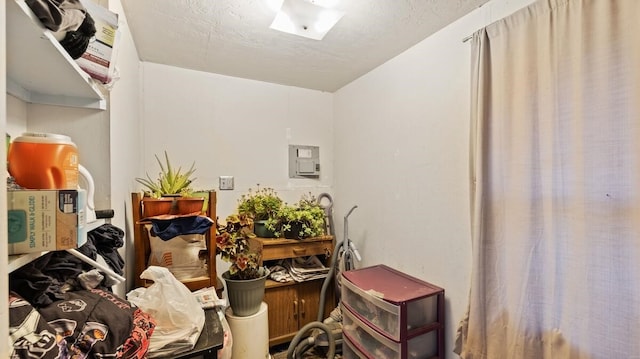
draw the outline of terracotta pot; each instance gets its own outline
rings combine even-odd
[[[161,198],[145,198],[142,202],[142,216],[143,218],[166,214],[188,214],[196,212],[202,212],[205,199],[202,197],[163,197]]]
[[[171,213],[174,214],[187,214],[197,212],[202,213],[205,199],[202,197],[183,197],[177,199],[177,208],[176,206],[177,213]]]
[[[144,198],[142,201],[142,218],[150,217],[165,214],[169,214],[171,209],[172,202],[172,198]]]

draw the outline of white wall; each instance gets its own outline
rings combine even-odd
[[[142,165],[141,146],[141,125],[139,121],[141,94],[141,85],[140,64],[136,49],[122,8],[119,0],[112,0],[108,9],[119,14],[119,29],[120,37],[118,41],[116,67],[119,78],[115,83],[110,92],[109,110],[110,114],[110,157],[111,207],[116,213],[112,223],[126,232],[125,246],[119,251],[125,260],[125,268],[128,287],[132,287],[134,283],[134,262],[133,227],[131,209],[131,199],[130,192],[136,189],[131,187],[131,178],[137,176]],[[121,285],[117,290],[124,291]]]
[[[258,184],[262,187],[273,187],[289,204],[297,201],[301,195],[310,192],[315,195],[332,192],[333,162],[332,95],[328,93],[218,75],[143,62],[143,108],[141,118],[143,124],[142,147],[145,164],[141,176],[147,171],[153,179],[159,171],[154,154],[158,155],[164,162],[164,150],[168,153],[173,166],[180,166],[186,171],[195,160],[196,167],[194,188],[199,190],[216,189],[218,202],[217,209],[218,216],[222,221],[229,214],[235,213],[237,201],[241,195]],[[319,179],[288,179],[288,144],[320,146],[321,175]],[[218,177],[222,175],[234,175],[235,190],[218,191]],[[228,268],[228,264],[218,259],[217,268],[220,274]],[[142,191],[142,186],[131,180]]]
[[[7,115],[6,132],[14,139],[19,136],[27,130],[26,120],[27,114],[27,104],[23,101],[11,95],[7,95],[6,98],[7,109],[6,114]]]
[[[273,187],[287,202],[297,201],[302,193],[310,191],[315,194],[331,191],[333,172],[333,141],[332,116],[333,112],[332,95],[328,93],[218,75],[150,63],[143,63],[143,109],[141,117],[143,124],[143,148],[145,165],[143,169],[155,178],[159,170],[154,154],[158,154],[164,162],[163,151],[167,151],[173,165],[187,169],[194,161],[197,167],[195,189],[218,189],[218,176],[223,175],[234,175],[235,189],[231,191],[218,191],[218,214],[221,219],[234,212],[239,196],[259,184],[263,187]],[[288,144],[320,146],[321,175],[319,179],[288,179]]]
[[[446,306],[446,344],[448,357],[455,357],[452,348],[458,323],[466,310],[471,266],[469,169],[470,75],[470,43],[463,43],[462,38],[532,2],[531,0],[505,1],[495,0],[485,5],[335,93],[334,99],[335,209],[338,227],[342,227],[344,214],[354,205],[359,206],[349,218],[349,236],[360,250],[363,260],[360,267],[382,263],[445,288]]]

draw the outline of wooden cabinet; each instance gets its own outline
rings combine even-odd
[[[317,279],[312,281],[283,283],[267,280],[264,301],[268,304],[269,327],[269,345],[272,346],[289,342],[304,325],[318,319],[321,291],[324,279]],[[329,266],[335,245],[333,236],[322,236],[302,240],[257,238],[253,243],[262,249],[262,261],[267,265],[281,259],[311,256],[315,255],[322,260],[325,266]],[[324,318],[335,308],[334,285],[329,285],[325,299]]]
[[[323,280],[313,280],[311,281],[296,283],[279,283],[271,281],[267,284],[264,301],[268,304],[269,318],[269,341],[271,346],[283,343],[290,341],[297,332],[306,324],[317,320],[319,308],[320,294],[322,286]],[[328,291],[324,313],[329,313],[333,308],[333,291]]]

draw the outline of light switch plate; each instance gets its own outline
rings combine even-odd
[[[234,177],[232,176],[220,176],[219,179],[219,189],[222,190],[233,190],[234,188]]]

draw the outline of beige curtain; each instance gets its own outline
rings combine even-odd
[[[465,359],[564,358],[640,358],[640,0],[547,0],[538,2],[477,32],[472,39],[473,62],[471,167],[472,177],[472,234],[473,268],[468,315],[461,322],[455,350]]]

